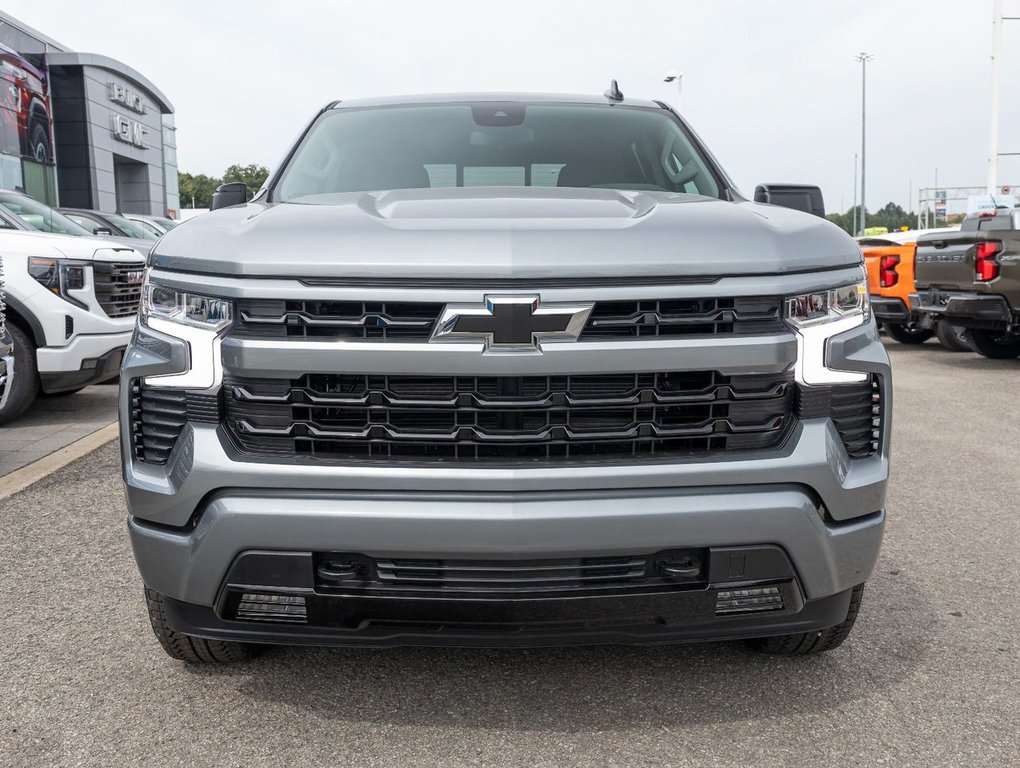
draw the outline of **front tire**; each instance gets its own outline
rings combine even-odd
[[[36,358],[36,346],[30,337],[16,325],[8,322],[7,327],[14,344],[14,373],[8,385],[11,389],[6,404],[0,412],[0,425],[9,423],[20,417],[32,405],[39,391],[39,379]]]
[[[1020,333],[1009,333],[997,331],[971,329],[966,332],[966,337],[973,349],[980,354],[991,359],[1011,359],[1020,356]]]
[[[966,329],[959,326],[954,326],[945,321],[939,321],[936,325],[935,330],[935,334],[942,346],[949,351],[958,352],[969,352],[973,350],[965,337]]]
[[[748,642],[751,648],[764,654],[790,656],[811,655],[835,649],[843,643],[853,628],[861,606],[864,589],[864,583],[853,588],[847,616],[840,624],[817,631],[753,639]]]
[[[254,657],[260,651],[260,646],[235,642],[203,639],[178,632],[169,627],[166,621],[163,595],[146,587],[144,591],[151,627],[162,648],[171,658],[193,664],[224,664],[246,661]]]
[[[899,324],[885,323],[885,331],[898,342],[906,344],[922,344],[932,337],[934,334],[933,330],[920,328],[915,324]]]

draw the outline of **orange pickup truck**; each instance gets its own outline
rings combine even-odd
[[[910,230],[857,238],[863,253],[866,265],[871,306],[876,319],[893,339],[906,344],[921,344],[936,334],[943,346],[953,351],[970,351],[970,347],[962,337],[962,329],[940,322],[932,329],[921,328],[918,317],[911,312],[909,294],[915,291],[914,266],[917,239],[920,235],[936,231],[942,232],[953,231],[959,227],[951,227],[938,230]]]

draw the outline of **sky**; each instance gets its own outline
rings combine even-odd
[[[867,82],[867,203],[870,211],[892,201],[906,207],[922,185],[947,186],[984,186],[989,148],[992,0],[643,0],[639,2],[574,1],[348,0],[239,0],[152,2],[5,0],[3,10],[74,50],[109,55],[140,71],[163,91],[175,107],[180,171],[218,176],[232,163],[274,166],[316,111],[330,100],[412,93],[483,91],[536,91],[600,94],[615,77],[625,95],[676,102],[677,86],[662,81],[667,70],[683,72],[682,111],[746,195],[761,181],[820,184],[829,211],[846,210],[854,201],[854,155],[861,147],[861,65],[854,61],[859,51],[872,53]],[[1001,80],[1000,152],[1020,152],[1020,100],[1006,98],[1020,86],[1020,21],[1005,22]],[[1000,161],[999,184],[1020,183],[1020,156]],[[1020,0],[1005,0],[1006,15],[1020,16]]]

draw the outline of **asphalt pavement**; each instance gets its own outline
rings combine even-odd
[[[1020,508],[1020,363],[945,352],[932,342],[913,349],[891,342],[895,371],[894,463],[885,546],[855,631],[842,649],[816,657],[793,659],[756,656],[735,643],[643,648],[613,647],[513,651],[414,649],[388,650],[274,649],[251,664],[215,669],[190,667],[166,658],[151,635],[125,530],[125,510],[114,444],[102,449],[0,503],[0,766],[728,766],[779,765],[1020,766]]]
[[[40,395],[26,413],[11,423],[0,428],[0,478],[57,451],[117,421],[117,384],[110,384],[92,385],[76,393],[53,396]]]

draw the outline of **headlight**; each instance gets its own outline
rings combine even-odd
[[[28,272],[33,278],[49,291],[74,304],[83,308],[87,308],[83,302],[69,295],[69,291],[85,289],[86,281],[85,269],[89,266],[89,262],[72,260],[35,257],[30,257],[28,263]]]
[[[866,281],[862,281],[828,290],[786,298],[785,312],[787,321],[797,328],[803,328],[856,316],[861,318],[860,323],[866,322],[871,314]]]
[[[798,358],[795,367],[795,378],[803,384],[818,385],[858,382],[867,379],[867,374],[859,371],[845,371],[827,367],[827,349],[829,340],[834,336],[861,326],[870,319],[870,306],[866,278],[856,282],[817,292],[787,297],[784,303],[784,314],[786,322],[797,332]]]
[[[140,315],[143,322],[147,322],[151,317],[214,331],[224,328],[232,322],[232,305],[229,300],[180,290],[147,280],[143,287],[143,291]]]

